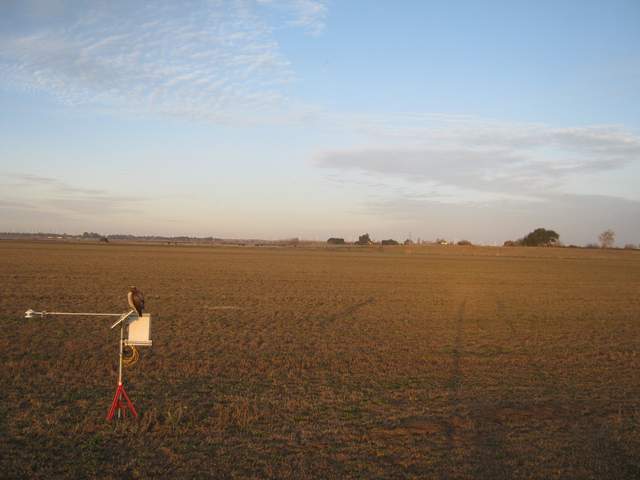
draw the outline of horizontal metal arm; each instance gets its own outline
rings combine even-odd
[[[34,316],[42,316],[42,317],[50,315],[67,316],[104,316],[119,317],[125,314],[121,313],[105,313],[83,312],[53,312],[43,311],[39,312],[30,309],[25,312],[25,318],[31,318]]]
[[[105,313],[100,313],[68,312],[42,312],[43,315],[62,315],[91,316],[119,316],[123,314],[119,313],[121,314]]]

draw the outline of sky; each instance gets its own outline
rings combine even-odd
[[[617,245],[640,244],[640,7],[639,1],[464,1],[248,0],[131,1],[1,0],[0,5],[0,231],[94,232],[274,239],[297,237],[316,241],[338,236],[350,240],[367,231],[373,239],[465,239],[490,245],[521,237],[538,227],[552,228],[566,244],[593,244],[602,230],[614,229]]]

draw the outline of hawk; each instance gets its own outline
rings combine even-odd
[[[138,316],[142,316],[144,308],[145,302],[143,293],[135,286],[131,286],[127,295],[128,303],[131,308],[137,312]]]

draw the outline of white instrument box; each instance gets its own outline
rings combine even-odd
[[[151,315],[145,312],[142,316],[132,315],[129,317],[128,324],[128,331],[127,338],[125,341],[125,345],[132,346],[151,346],[152,342],[150,338],[151,320]]]

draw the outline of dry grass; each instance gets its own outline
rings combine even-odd
[[[220,248],[24,243],[0,242],[1,395],[0,424],[0,476],[11,478],[162,477],[199,478],[640,478],[640,251],[450,247],[300,249]],[[136,284],[147,293],[149,310],[154,314],[153,348],[141,350],[141,360],[126,372],[126,387],[141,415],[140,420],[109,423],[104,420],[116,383],[117,334],[108,328],[108,320],[55,318],[22,320],[26,308],[117,312],[126,308],[126,286]]]

